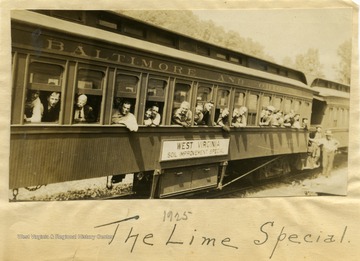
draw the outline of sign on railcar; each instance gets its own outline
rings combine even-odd
[[[180,140],[162,141],[162,146],[161,150],[160,161],[165,161],[185,159],[199,158],[206,157],[221,156],[228,155],[229,149],[229,143],[230,139],[204,139],[202,140],[194,140],[188,141]]]

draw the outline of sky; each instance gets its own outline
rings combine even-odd
[[[333,68],[335,65],[339,64],[339,58],[337,54],[338,47],[352,36],[352,10],[349,8],[338,8],[326,9],[282,9],[260,10],[200,10],[192,11],[202,20],[213,20],[215,24],[223,26],[225,30],[232,30],[237,32],[243,37],[250,38],[260,43],[264,48],[265,53],[273,57],[277,63],[281,64],[284,58],[288,56],[294,61],[297,54],[303,54],[310,48],[315,48],[319,50],[320,62],[324,65],[323,70],[326,78],[330,80],[336,80],[336,73]]]

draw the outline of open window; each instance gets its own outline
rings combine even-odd
[[[120,73],[116,75],[115,85],[115,89],[113,105],[113,113],[117,112],[120,104],[124,101],[129,101],[131,104],[130,112],[134,114],[135,112],[137,93],[138,95],[139,81],[139,77],[136,75],[132,75]]]
[[[243,91],[236,91],[235,94],[234,103],[234,107],[237,108],[242,107],[240,106],[245,106],[245,92]]]
[[[26,92],[24,111],[24,123],[59,123],[60,119],[60,113],[62,100],[61,98],[65,63],[66,62],[48,59],[31,59],[30,61],[28,73],[28,82]]]
[[[194,115],[194,125],[203,125],[212,126],[213,124],[213,116],[214,112],[213,107],[214,107],[213,94],[213,86],[209,84],[201,83],[198,84],[198,85],[196,97],[196,102],[194,110],[193,109]]]
[[[270,105],[271,103],[271,96],[266,94],[264,94],[261,98],[261,105],[262,109],[264,109]]]
[[[94,66],[80,65],[77,72],[76,91],[75,99],[74,104],[74,110],[73,123],[99,123],[101,116],[102,100],[105,77],[105,68],[99,67]]]
[[[223,88],[219,88],[217,92],[217,97],[215,109],[215,123],[218,125],[229,125],[229,121],[230,113],[229,109],[230,101],[230,90],[228,89]]]
[[[203,84],[200,83],[198,87],[197,93],[196,100],[197,103],[204,104],[204,103],[212,101],[212,87],[211,85],[207,85]]]
[[[288,114],[289,113],[290,113],[292,106],[292,100],[289,98],[285,98],[284,103],[284,115]]]
[[[258,94],[250,93],[247,100],[248,113],[247,124],[249,126],[256,126],[257,124],[256,117],[257,119],[257,113],[259,100],[259,96]]]
[[[181,103],[185,101],[190,102],[190,96],[191,84],[189,83],[181,83],[179,82],[175,84],[174,99],[174,109],[177,108],[179,108]]]
[[[147,88],[147,92],[145,109],[144,124],[147,125],[145,121],[151,119],[154,124],[152,125],[156,126],[162,123],[163,119],[163,115],[165,100],[166,91],[168,84],[168,80],[160,77],[150,76],[148,81]]]
[[[29,68],[29,83],[33,88],[34,89],[47,89],[52,87],[58,91],[60,91],[60,87],[62,84],[62,77],[64,69],[61,65],[54,64],[43,62],[31,62]]]
[[[282,103],[283,99],[279,97],[274,97],[273,100],[273,105],[275,108],[276,109],[282,111]]]
[[[172,124],[179,125],[190,126],[192,121],[192,112],[190,111],[191,93],[191,89],[192,85],[191,82],[181,81],[175,83],[174,97],[173,104],[172,114],[171,118]]]
[[[301,114],[301,108],[300,110],[301,106],[301,101],[297,100],[294,100],[293,103],[293,109],[295,113]]]

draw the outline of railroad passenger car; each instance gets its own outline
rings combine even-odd
[[[297,159],[307,151],[308,130],[304,129],[259,127],[260,115],[263,109],[270,105],[286,113],[292,110],[300,114],[302,118],[311,118],[313,99],[323,99],[317,88],[308,86],[305,75],[301,72],[237,52],[222,48],[141,22],[113,12],[101,11],[69,11],[49,10],[32,11],[18,10],[12,12],[12,67],[13,83],[12,90],[10,172],[10,189],[60,182],[134,173],[133,192],[146,194],[149,198],[164,198],[214,188],[222,188],[226,175],[230,173],[236,180],[261,168],[260,178],[286,174],[297,165]],[[204,126],[195,126],[193,118],[188,128],[172,124],[172,114],[184,100],[190,103],[190,110],[194,112],[196,105],[211,101],[215,104],[210,113],[213,123],[225,108],[231,111],[244,105],[247,109],[247,126],[243,128],[226,128],[212,124]],[[31,121],[31,116],[26,114],[29,101],[34,93],[46,109],[47,100],[54,91],[59,94],[58,120],[52,121]],[[124,126],[112,124],[112,116],[124,99],[129,101],[139,127],[138,131],[130,131]],[[78,121],[75,105],[78,97],[85,94],[93,119],[87,122]],[[144,118],[147,108],[158,105],[161,121],[159,127],[148,127],[144,125]]]
[[[316,126],[321,126],[325,129],[331,129],[334,134],[334,136],[340,143],[340,147],[345,149],[348,147],[349,137],[349,132],[350,90],[350,86],[340,83],[318,78],[312,81],[311,86],[312,89],[318,92],[314,97],[313,101],[312,110],[311,125]]]

